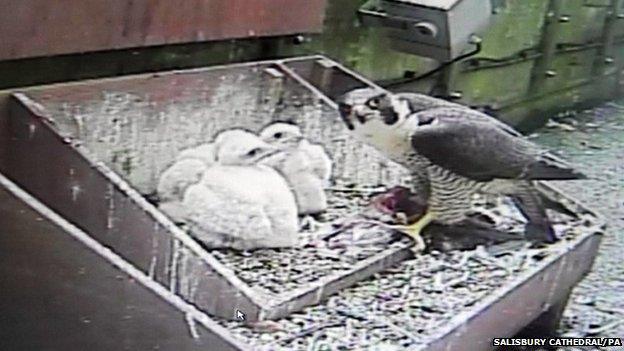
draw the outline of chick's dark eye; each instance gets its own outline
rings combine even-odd
[[[257,155],[260,151],[260,149],[259,148],[255,148],[251,150],[247,153],[248,158],[249,157],[253,157]]]
[[[283,133],[282,132],[278,132],[274,134],[274,138],[277,139],[279,139],[283,137]]]

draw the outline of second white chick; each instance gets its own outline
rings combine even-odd
[[[332,172],[332,160],[322,146],[318,144],[314,144],[305,139],[299,127],[293,124],[282,122],[277,122],[269,125],[262,130],[259,135],[266,142],[283,150],[289,150],[296,149],[302,151],[308,159],[313,172],[327,185],[330,180]]]
[[[287,155],[279,162],[271,164],[284,176],[294,192],[300,215],[316,214],[327,210],[327,199],[324,189],[331,175],[331,161],[321,146],[312,144],[305,140],[300,130],[297,126],[279,121],[268,126],[260,132],[260,137],[268,143],[284,151]]]
[[[183,210],[181,207],[181,203],[184,193],[191,185],[199,182],[207,168],[215,163],[214,145],[211,143],[207,143],[183,150],[178,154],[174,163],[161,174],[157,187],[157,192],[160,202],[158,208],[176,222],[182,222]]]
[[[157,192],[161,202],[176,201],[181,200],[185,190],[191,185],[198,182],[206,168],[215,163],[214,144],[201,144],[199,146],[182,150],[178,155],[175,162],[161,174],[157,188]]]
[[[285,179],[275,170],[266,163],[275,159],[281,151],[259,139],[256,135],[243,130],[235,129],[220,133],[215,140],[214,148],[216,164],[205,171],[200,182],[191,186],[186,190],[182,204],[185,211],[184,218],[192,236],[212,248],[227,247],[242,250],[262,248],[291,247],[297,245],[298,241],[297,206],[293,195]]]
[[[203,161],[207,166],[214,164],[216,156],[214,151],[215,147],[214,143],[205,143],[194,147],[186,149],[180,152],[176,159],[178,160],[191,159],[195,159]]]

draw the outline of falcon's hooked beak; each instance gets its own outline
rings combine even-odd
[[[346,125],[349,130],[353,130],[356,128],[355,127],[352,120],[353,114],[353,109],[351,105],[343,102],[338,103],[338,110],[341,117],[341,118]]]

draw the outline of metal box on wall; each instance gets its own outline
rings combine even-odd
[[[470,45],[472,36],[481,32],[488,26],[492,12],[490,1],[476,0],[380,0],[379,2],[371,1],[363,6],[360,12],[364,17],[365,23],[389,27],[389,36],[392,40],[392,45],[398,50],[443,61],[451,60],[464,52]]]

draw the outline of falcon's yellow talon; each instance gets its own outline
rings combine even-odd
[[[434,213],[428,212],[416,222],[410,225],[404,226],[396,226],[395,228],[400,231],[408,235],[415,241],[415,245],[413,246],[412,251],[417,252],[423,251],[425,247],[425,243],[420,234],[423,229],[435,219]]]

